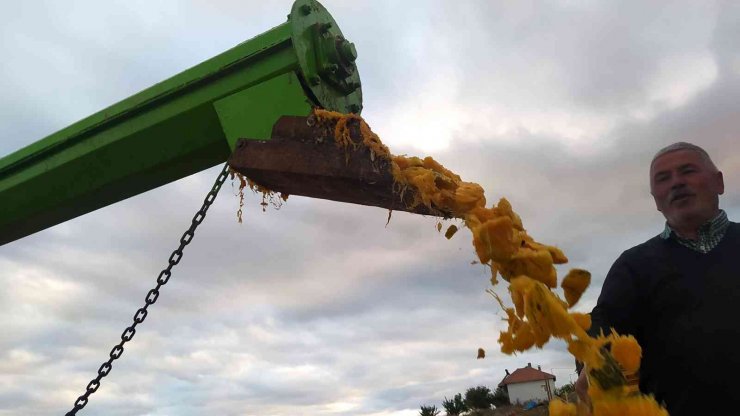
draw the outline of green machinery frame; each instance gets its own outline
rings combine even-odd
[[[235,47],[0,159],[0,245],[10,242],[78,216],[225,162],[240,138],[269,140],[274,123],[282,116],[307,116],[313,106],[346,113],[361,113],[362,95],[359,75],[355,63],[357,53],[353,44],[344,38],[337,24],[325,8],[315,0],[295,0],[287,21]]]

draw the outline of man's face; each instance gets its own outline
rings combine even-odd
[[[656,159],[650,169],[651,194],[653,195],[657,209],[662,212],[669,224],[673,227],[681,228],[698,226],[711,219],[717,214],[719,207],[718,196],[724,192],[722,173],[714,169],[698,152],[691,150],[677,150],[663,155]]]

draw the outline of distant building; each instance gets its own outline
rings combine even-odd
[[[512,373],[505,369],[506,375],[498,386],[504,388],[507,392],[511,403],[524,403],[531,400],[540,401],[549,401],[553,398],[554,383],[557,378],[553,375],[542,371],[539,365],[535,370],[529,362],[527,367],[517,369]]]

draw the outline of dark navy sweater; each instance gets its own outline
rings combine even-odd
[[[740,224],[731,222],[722,241],[710,252],[703,254],[681,245],[672,239],[663,239],[658,236],[623,253],[609,271],[597,304],[592,313],[592,333],[603,329],[606,334],[611,326],[620,333],[633,334],[644,349],[640,372],[640,389],[645,393],[653,394],[659,402],[665,402],[671,416],[714,414],[734,414],[740,405]]]

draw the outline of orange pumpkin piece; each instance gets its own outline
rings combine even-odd
[[[574,306],[578,301],[590,283],[591,279],[591,275],[588,271],[580,269],[572,269],[565,277],[562,281],[561,284],[567,302],[570,307]]]
[[[513,346],[516,351],[522,352],[527,350],[531,348],[536,342],[535,335],[530,324],[528,322],[522,321],[516,330],[513,335]]]
[[[668,412],[657,403],[653,397],[640,395],[641,396],[622,396],[614,398],[605,398],[601,400],[593,400],[593,416],[668,416]]]
[[[507,217],[498,217],[476,226],[471,227],[473,231],[474,240],[473,241],[478,256],[482,263],[486,263],[492,260],[496,262],[507,262],[519,249],[521,238],[518,231],[514,229],[511,219]]]
[[[559,399],[555,399],[550,401],[548,407],[548,411],[550,416],[577,416],[577,408],[575,404],[571,403],[567,403]]]
[[[627,373],[635,373],[639,368],[642,355],[641,347],[633,336],[629,335],[618,335],[614,332],[611,343],[611,352],[614,358]]]
[[[484,359],[485,357],[485,350],[482,348],[478,348],[477,359]]]
[[[573,313],[569,313],[579,327],[586,331],[591,327],[592,322],[590,314],[580,313],[575,312]]]
[[[583,363],[590,368],[594,369],[598,369],[603,366],[604,360],[597,345],[596,346],[592,340],[576,340],[568,343],[568,350],[575,358]]]
[[[521,275],[526,275],[552,288],[557,287],[557,276],[556,271],[553,265],[552,258],[549,252],[545,250],[536,250],[528,248],[519,248],[511,257],[508,261],[502,264],[500,271],[506,281],[513,277]]]

